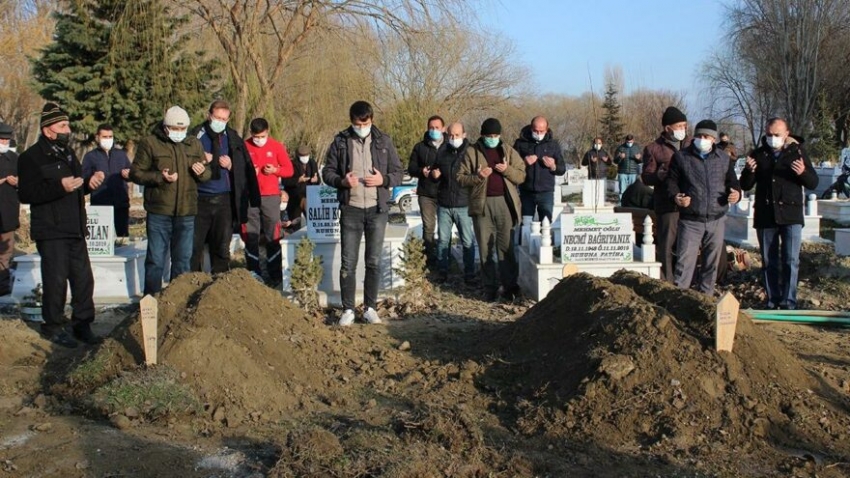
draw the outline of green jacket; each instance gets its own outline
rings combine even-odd
[[[165,133],[163,125],[158,124],[152,134],[144,138],[138,143],[136,155],[131,168],[130,177],[133,182],[144,186],[144,208],[149,213],[180,217],[185,216],[194,216],[197,212],[197,202],[198,196],[197,183],[207,181],[211,176],[211,170],[207,167],[199,177],[190,169],[194,163],[205,163],[205,154],[200,142],[195,136],[189,136],[181,143],[173,143]],[[178,179],[172,183],[165,182],[161,172],[166,169],[178,173]]]
[[[478,171],[488,166],[487,160],[483,152],[484,148],[483,142],[480,138],[479,141],[469,146],[466,151],[465,157],[457,173],[457,180],[460,185],[469,189],[468,211],[471,217],[480,216],[484,214],[487,191],[487,180],[479,176]],[[526,173],[525,164],[517,151],[502,141],[497,148],[501,150],[501,155],[509,165],[503,173],[499,173],[494,169],[492,174],[503,174],[505,180],[505,188],[508,206],[511,210],[514,226],[518,225],[521,213],[520,201],[517,186],[525,181]]]

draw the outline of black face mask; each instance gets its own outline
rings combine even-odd
[[[57,133],[57,136],[54,141],[61,146],[66,147],[70,142],[70,134],[68,133]]]

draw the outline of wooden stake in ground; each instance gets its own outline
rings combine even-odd
[[[715,328],[716,346],[716,351],[726,351],[731,352],[733,348],[734,339],[739,309],[739,301],[729,292],[725,292],[717,303]]]
[[[158,304],[156,299],[150,295],[146,295],[140,302],[140,316],[142,329],[145,358],[146,365],[155,365],[157,362],[157,350]]]
[[[574,274],[578,272],[578,267],[573,263],[568,263],[564,265],[562,272],[562,277],[567,277]]]

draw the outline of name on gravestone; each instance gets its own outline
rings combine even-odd
[[[115,243],[114,217],[114,211],[112,206],[87,206],[86,210],[87,216],[87,247],[89,256],[110,256],[114,255]]]
[[[631,215],[627,213],[610,213],[606,214],[562,214],[561,219],[561,229],[562,233],[561,248],[562,263],[574,262],[578,263],[587,262],[631,262],[633,258],[633,249],[634,237],[632,219]]]
[[[339,203],[337,199],[337,192],[334,188],[323,185],[307,186],[307,209],[306,213],[307,225],[307,234],[310,239],[339,239],[341,235],[339,221]]]

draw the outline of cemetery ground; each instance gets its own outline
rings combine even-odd
[[[94,330],[109,337],[99,348],[70,350],[53,347],[7,308],[0,322],[0,476],[110,477],[115,476],[247,477],[330,476],[334,477],[637,476],[802,476],[837,477],[850,475],[850,337],[845,328],[753,323],[742,315],[732,354],[713,352],[713,301],[628,272],[604,280],[580,274],[563,280],[544,301],[481,302],[482,291],[457,279],[438,287],[424,310],[406,315],[392,301],[384,304],[385,325],[341,328],[327,324],[324,313],[310,316],[239,269],[223,275],[187,274],[170,285],[159,298],[159,366],[144,368],[137,305],[100,309]],[[836,257],[827,245],[804,245],[800,296],[803,307],[845,311],[850,300],[850,259]],[[732,290],[746,309],[762,301],[755,270],[758,256],[752,252],[753,270],[731,274],[724,290]]]

